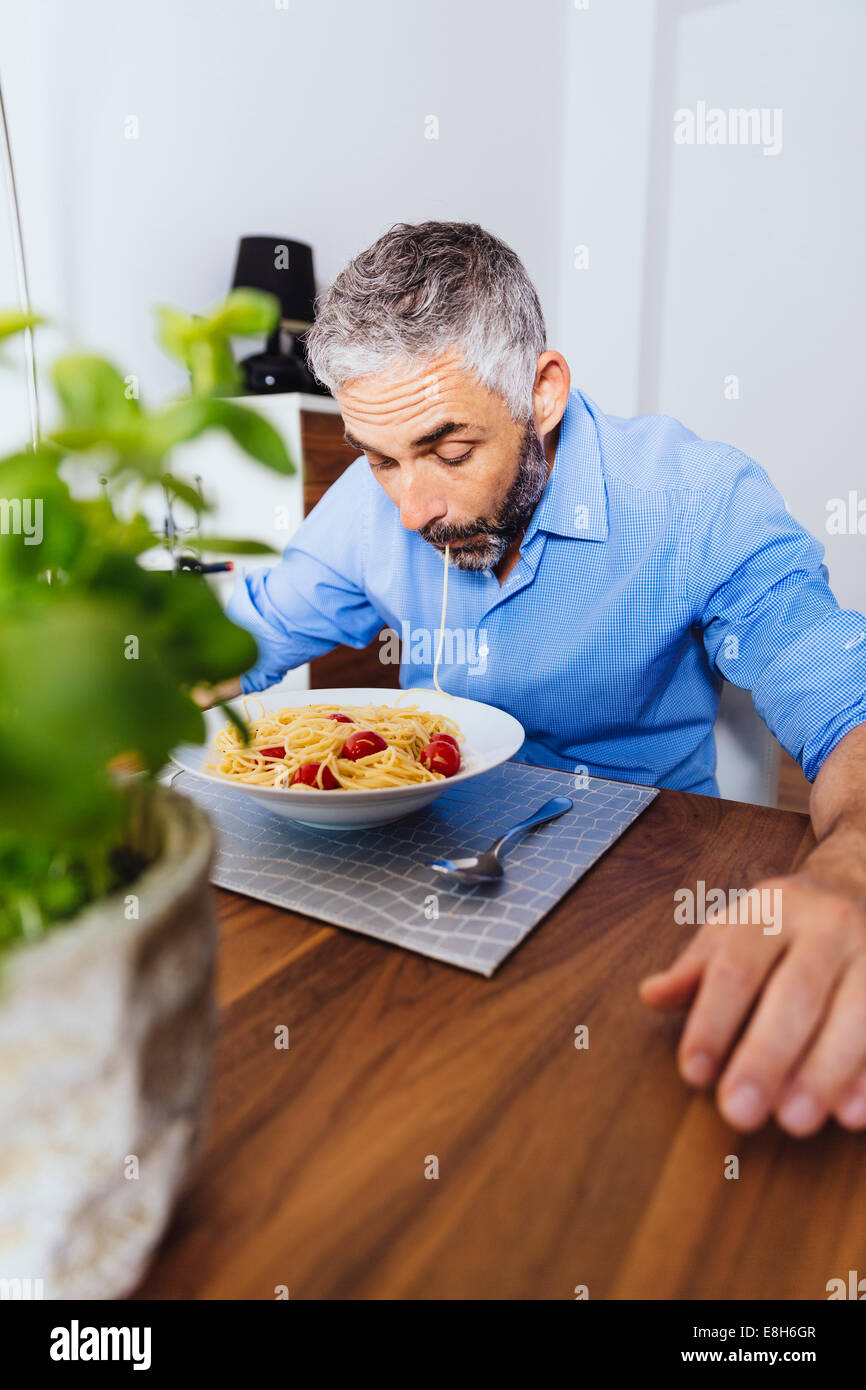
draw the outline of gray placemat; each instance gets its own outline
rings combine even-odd
[[[217,826],[218,846],[210,881],[215,885],[326,921],[488,976],[658,794],[656,790],[594,778],[578,789],[571,774],[511,761],[448,790],[427,808],[392,824],[360,830],[325,831],[299,826],[276,815],[236,791],[183,772],[172,780],[175,788],[202,805]],[[531,831],[507,852],[505,879],[492,886],[448,885],[427,867],[426,860],[477,852],[552,796],[558,794],[571,796],[575,807],[557,820]]]

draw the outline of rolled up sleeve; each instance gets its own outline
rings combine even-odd
[[[765,471],[751,459],[732,450],[714,480],[693,505],[688,569],[693,621],[702,631],[704,647],[711,665],[729,682],[751,691],[756,710],[783,747],[800,764],[807,779],[813,781],[826,757],[851,728],[866,722],[866,616],[840,607],[830,588],[823,545],[791,516]]]
[[[226,608],[228,616],[258,640],[259,661],[240,678],[243,693],[259,691],[280,681],[287,671],[342,644],[357,647],[368,645],[382,625],[382,619],[367,597],[364,586],[364,565],[369,523],[368,490],[369,469],[365,459],[357,460],[342,474],[298,528],[277,565],[240,572]]]

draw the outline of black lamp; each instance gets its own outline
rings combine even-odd
[[[233,288],[254,288],[276,295],[281,305],[281,317],[263,352],[249,356],[240,363],[247,391],[253,394],[300,392],[329,395],[329,391],[317,381],[307,366],[300,337],[315,321],[315,288],[312,247],[283,237],[251,236],[240,240],[233,282]]]

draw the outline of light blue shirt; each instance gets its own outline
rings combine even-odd
[[[525,535],[519,560],[502,587],[492,572],[450,570],[439,682],[443,689],[508,710],[523,724],[527,737],[517,757],[525,761],[636,783],[716,795],[714,729],[723,678],[751,691],[756,710],[811,781],[840,738],[866,719],[866,617],[840,607],[829,587],[823,546],[793,518],[763,468],[731,446],[701,440],[676,420],[661,415],[626,419],[604,414],[587,396],[573,390],[563,418],[553,469]],[[441,554],[401,524],[399,514],[361,456],[349,466],[296,531],[277,566],[240,573],[227,608],[230,616],[259,640],[259,662],[241,678],[243,692],[261,691],[295,667],[341,643],[362,648],[388,623],[404,639],[399,685],[431,687],[440,622],[443,568]],[[382,686],[397,685],[394,640],[382,644]]]

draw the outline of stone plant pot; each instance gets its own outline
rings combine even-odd
[[[216,934],[208,875],[215,844],[210,822],[195,804],[160,784],[130,790],[137,806],[131,843],[152,861],[128,887],[91,905],[77,917],[0,957],[0,1296],[60,1299],[114,1299],[131,1292],[140,1280],[200,1150],[206,1121],[215,1012],[212,987]]]

